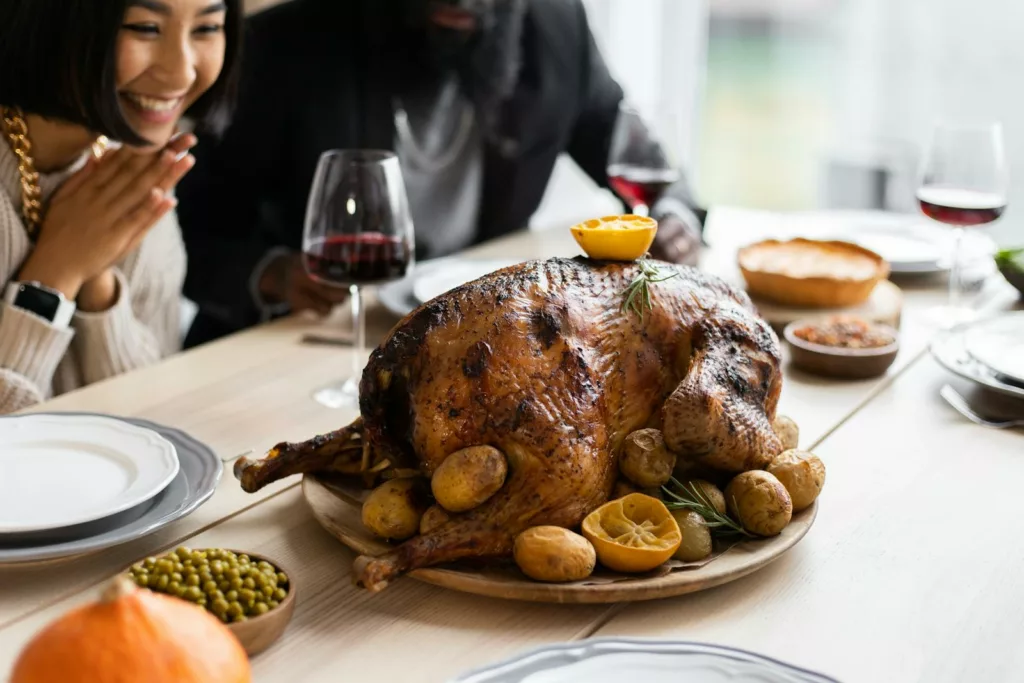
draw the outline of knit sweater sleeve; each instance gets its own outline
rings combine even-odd
[[[55,370],[65,354],[74,335],[74,330],[57,328],[42,318],[30,312],[2,303],[0,307],[0,413],[10,413],[43,401],[48,398]]]
[[[155,363],[161,359],[163,355],[157,336],[152,329],[136,317],[131,304],[132,297],[127,280],[119,269],[114,268],[118,289],[116,303],[104,312],[92,313],[76,311],[72,323],[78,335],[75,341],[75,352],[78,357],[84,383],[89,384]]]

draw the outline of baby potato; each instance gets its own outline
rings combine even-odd
[[[563,582],[580,580],[590,576],[596,566],[596,553],[592,544],[584,537],[567,529],[555,526],[538,526],[526,530],[518,535],[514,543],[513,553],[515,561],[524,574],[537,581],[552,582]]]
[[[763,536],[774,536],[781,532],[791,520],[793,509],[792,501],[786,487],[774,476],[766,471],[755,470],[742,473],[733,478],[726,487],[725,495],[729,511],[740,524],[749,532]]]
[[[706,480],[700,479],[692,479],[684,483],[684,485],[692,485],[696,487],[712,505],[719,514],[725,514],[727,510],[724,494],[716,485]]]
[[[431,506],[425,511],[420,520],[419,529],[419,534],[426,534],[435,529],[441,526],[451,519],[451,515],[443,508],[437,504]]]
[[[422,515],[427,506],[427,498],[423,480],[414,478],[406,478],[386,481],[371,492],[362,506],[362,523],[377,536],[391,540],[403,540],[416,534],[419,529]]]
[[[767,468],[768,472],[775,476],[785,487],[791,498],[794,512],[798,512],[810,506],[816,499],[822,490],[825,480],[825,468],[823,462],[813,453],[792,449],[778,455]]]
[[[799,428],[795,421],[787,416],[781,415],[777,415],[772,425],[774,431],[781,441],[784,450],[797,449],[799,440]]]
[[[655,429],[647,428],[632,432],[626,437],[619,460],[619,467],[622,474],[633,483],[642,488],[661,487],[671,478],[676,464],[676,455],[668,450],[661,431]]]
[[[475,446],[459,450],[447,456],[431,477],[431,488],[436,501],[448,512],[463,512],[473,509],[487,500],[503,486],[507,472],[507,464],[505,456],[498,450],[490,446]]]
[[[650,487],[642,488],[638,487],[628,480],[620,478],[616,480],[611,494],[608,500],[616,500],[632,493],[641,493],[661,500],[661,487]]]
[[[692,510],[679,509],[671,512],[679,527],[682,536],[682,540],[678,548],[672,557],[687,562],[694,562],[704,559],[712,553],[712,541],[710,532],[704,519],[700,514]]]

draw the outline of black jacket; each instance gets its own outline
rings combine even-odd
[[[273,247],[300,249],[307,195],[320,153],[330,148],[394,148],[393,97],[382,70],[388,58],[368,41],[356,0],[292,0],[249,18],[239,105],[233,123],[221,139],[201,138],[196,150],[197,165],[178,186],[179,216],[190,260],[184,293],[201,308],[188,343],[199,343],[259,322],[259,312],[252,298],[250,279],[259,260]],[[541,201],[559,153],[567,152],[598,185],[607,186],[606,164],[612,130],[623,94],[597,51],[581,0],[528,0],[522,35],[521,74],[513,94],[504,106],[502,139],[485,147],[484,185],[476,237],[478,242],[524,228]],[[670,194],[693,206],[684,180],[669,190]]]

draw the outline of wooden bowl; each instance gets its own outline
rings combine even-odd
[[[819,318],[796,320],[784,328],[783,334],[789,345],[793,365],[807,372],[822,376],[849,379],[862,379],[876,377],[884,374],[894,361],[899,351],[898,331],[890,326],[874,323],[878,328],[892,336],[895,341],[887,346],[871,348],[846,348],[821,345],[808,342],[794,335],[796,329],[811,323],[820,322]]]
[[[266,561],[288,576],[288,592],[286,598],[275,608],[262,615],[249,617],[246,621],[226,624],[240,642],[248,655],[252,657],[264,651],[280,638],[284,632],[294,613],[296,602],[296,587],[293,573],[273,558],[237,550],[231,549],[236,554],[247,554],[253,562]]]

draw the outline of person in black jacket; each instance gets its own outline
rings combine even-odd
[[[232,126],[219,138],[199,138],[196,168],[179,187],[179,215],[190,260],[185,292],[200,308],[186,344],[195,345],[290,311],[312,310],[325,314],[345,297],[346,289],[322,286],[305,275],[299,255],[308,192],[320,153],[333,148],[393,149],[399,156],[415,226],[417,259],[436,257],[526,227],[543,196],[559,154],[565,152],[599,185],[608,187],[606,168],[610,142],[624,92],[610,75],[591,34],[581,0],[294,0],[249,17],[240,99]],[[698,251],[704,216],[683,179],[671,186],[651,211],[661,224],[652,255],[677,262],[692,262]]]

